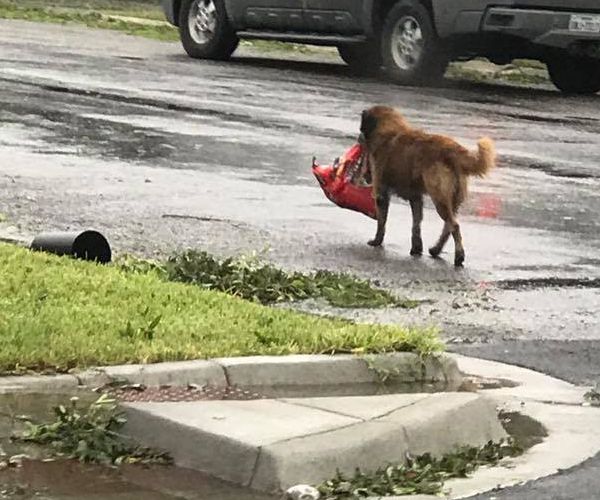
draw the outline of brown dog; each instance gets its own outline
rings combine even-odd
[[[467,180],[469,176],[484,176],[495,166],[495,148],[492,139],[483,138],[478,141],[478,153],[473,153],[447,137],[429,134],[410,127],[399,112],[392,108],[384,106],[376,106],[362,112],[359,141],[367,148],[372,172],[373,192],[377,206],[377,234],[368,245],[379,246],[383,243],[391,194],[395,194],[410,202],[413,218],[411,255],[421,255],[423,251],[421,235],[421,224],[423,216],[423,194],[429,194],[438,213],[445,223],[439,240],[429,251],[433,257],[438,257],[452,233],[455,245],[455,266],[462,266],[465,256],[459,224],[456,218],[458,210],[467,195]]]

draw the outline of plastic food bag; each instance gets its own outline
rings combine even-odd
[[[316,164],[316,159],[313,159],[312,170],[327,198],[340,207],[359,212],[376,220],[376,205],[373,197],[367,156],[360,145],[356,144],[341,157],[335,160],[334,164],[324,166]]]

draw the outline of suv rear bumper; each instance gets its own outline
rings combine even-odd
[[[533,43],[562,49],[584,47],[598,54],[600,43],[600,32],[583,32],[570,30],[569,26],[572,15],[587,15],[586,13],[576,12],[566,12],[546,10],[535,10],[512,8],[495,7],[487,10],[482,21],[481,30],[486,33],[499,33],[524,39]]]

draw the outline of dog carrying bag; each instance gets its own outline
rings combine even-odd
[[[373,196],[367,155],[360,144],[356,144],[347,151],[331,165],[319,165],[313,157],[312,170],[327,198],[335,204],[343,208],[359,212],[376,220],[376,205]]]

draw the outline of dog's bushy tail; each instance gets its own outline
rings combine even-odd
[[[485,137],[478,140],[478,149],[477,153],[472,153],[466,161],[461,162],[461,168],[463,172],[470,176],[475,176],[482,177],[486,176],[491,169],[496,165],[496,156],[495,145],[492,139]]]

